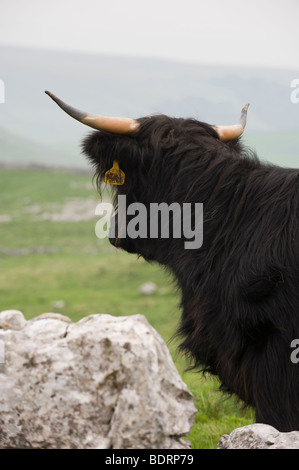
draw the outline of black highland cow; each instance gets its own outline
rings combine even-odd
[[[128,204],[139,201],[147,207],[152,203],[203,203],[203,244],[199,250],[184,249],[183,239],[143,238],[132,239],[115,237],[111,242],[122,249],[143,256],[146,260],[159,262],[174,274],[182,294],[182,317],[179,332],[183,339],[181,349],[192,357],[195,367],[219,376],[224,392],[235,394],[256,411],[256,421],[271,425],[281,431],[299,430],[299,365],[291,361],[291,342],[299,336],[299,171],[260,162],[255,153],[243,147],[240,137],[245,126],[247,106],[243,108],[240,123],[234,126],[213,126],[191,119],[177,119],[162,115],[137,119],[108,118],[86,114],[71,107],[47,92],[62,109],[76,119],[98,130],[87,137],[83,143],[83,151],[94,166],[99,187],[115,158],[126,176],[125,183],[115,187],[115,195],[124,194]]]

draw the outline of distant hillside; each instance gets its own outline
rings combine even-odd
[[[272,163],[287,167],[292,167],[299,168],[299,131],[291,131],[277,132],[273,131],[271,132],[259,132],[247,135],[246,132],[243,138],[246,144],[252,148],[257,152],[260,159],[266,161],[271,161]]]
[[[164,113],[179,117],[193,117],[213,124],[234,123],[239,117],[240,110],[246,102],[250,104],[246,138],[265,159],[282,158],[282,162],[293,166],[299,156],[299,106],[290,102],[290,82],[299,75],[298,71],[251,69],[232,67],[218,67],[136,58],[114,57],[79,53],[48,51],[0,46],[0,78],[5,84],[5,103],[0,105],[0,160],[55,163],[64,166],[72,165],[86,167],[86,163],[80,154],[79,144],[83,136],[87,135],[89,129],[65,116],[43,92],[48,89],[76,107],[92,112],[110,115],[124,115],[135,117],[156,113]]]
[[[82,168],[84,166],[84,158],[79,154],[78,149],[73,145],[65,146],[70,148],[64,148],[60,146],[42,144],[25,138],[20,135],[13,133],[2,128],[0,131],[0,167],[2,162],[3,163],[13,166],[18,165],[22,167],[28,164],[39,164],[48,167],[67,167]]]

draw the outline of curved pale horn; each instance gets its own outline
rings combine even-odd
[[[212,126],[216,131],[218,134],[220,140],[223,141],[228,141],[236,138],[240,136],[243,132],[246,124],[247,116],[247,112],[249,105],[250,104],[246,104],[242,109],[241,114],[241,116],[238,124],[225,126]]]
[[[59,107],[73,118],[86,125],[95,129],[100,130],[107,131],[113,133],[125,134],[129,133],[133,133],[138,131],[140,125],[135,119],[118,117],[114,117],[95,115],[84,112],[72,107],[61,100],[49,91],[44,92],[53,99]]]

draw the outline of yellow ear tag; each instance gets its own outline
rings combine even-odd
[[[115,185],[123,185],[125,181],[125,174],[119,167],[118,161],[114,160],[113,163],[113,167],[105,173],[104,180],[105,183]]]

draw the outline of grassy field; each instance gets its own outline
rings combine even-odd
[[[95,224],[98,219],[94,214],[95,207],[100,201],[89,175],[33,170],[0,170],[1,191],[0,197],[0,310],[20,309],[28,319],[45,312],[59,312],[77,321],[84,316],[96,313],[107,313],[115,316],[142,313],[166,341],[179,372],[195,398],[198,411],[192,431],[188,437],[194,449],[215,448],[221,435],[241,426],[255,422],[252,411],[243,412],[232,397],[228,399],[218,392],[217,380],[192,372],[184,372],[186,365],[184,358],[177,353],[175,342],[170,340],[179,322],[179,295],[175,290],[172,280],[159,266],[147,264],[144,260],[115,249],[105,240],[98,240],[95,234]],[[159,288],[151,295],[142,295],[139,291],[139,286],[146,281],[154,282]]]

